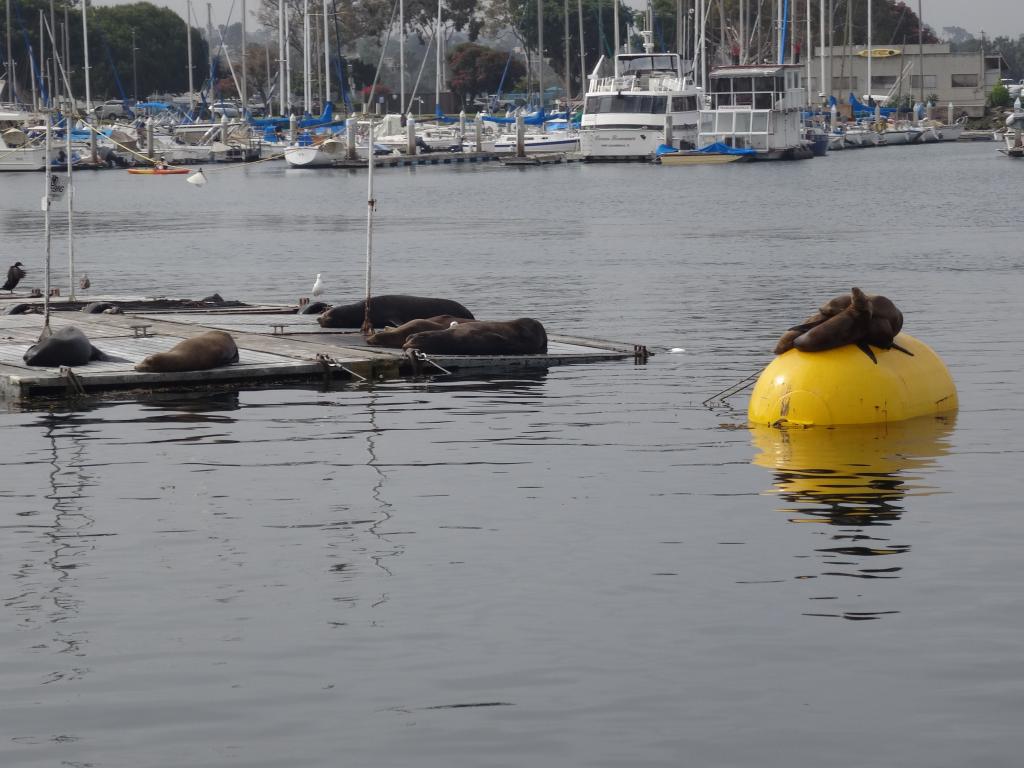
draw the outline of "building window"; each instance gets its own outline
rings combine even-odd
[[[951,77],[951,86],[955,88],[962,88],[967,87],[976,88],[978,85],[978,74],[953,74]]]
[[[873,91],[888,90],[897,84],[897,76],[882,75],[874,75],[872,78],[872,83],[871,90]]]
[[[937,90],[937,75],[923,75],[923,85],[924,89]],[[922,75],[910,75],[910,85],[911,89],[918,89],[922,88]]]
[[[851,90],[856,91],[858,88],[858,78],[855,76],[834,76],[832,79],[832,90],[837,91],[846,91]]]

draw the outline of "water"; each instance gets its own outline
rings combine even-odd
[[[535,377],[236,392],[204,397],[166,396],[4,412],[0,501],[0,764],[7,766],[439,766],[1009,766],[1019,764],[1022,612],[1020,550],[1022,252],[1015,204],[1020,168],[984,144],[848,152],[805,163],[685,168],[574,165],[522,171],[497,167],[396,169],[377,173],[377,290],[451,296],[485,317],[535,316],[553,330],[644,343],[660,352],[645,366],[619,363],[559,368]],[[208,170],[208,186],[118,173],[78,174],[77,254],[94,291],[295,301],[322,272],[330,300],[355,299],[361,291],[365,225],[365,175],[292,171],[267,165]],[[959,388],[958,416],[904,427],[790,434],[747,429],[744,394],[709,409],[701,402],[765,364],[780,331],[852,284],[893,297],[906,314],[906,329],[941,353]],[[26,262],[29,285],[40,284],[41,177],[7,174],[0,181],[0,231],[7,263]],[[55,237],[55,263],[65,268],[64,243]]]

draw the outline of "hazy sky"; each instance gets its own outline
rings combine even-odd
[[[933,0],[920,0],[924,21],[941,35],[943,26],[959,26],[979,37],[983,30],[987,38],[1001,35],[1015,37],[1024,34],[1024,3],[1019,0]],[[241,0],[211,0],[214,25],[225,23],[233,3],[235,8],[230,21],[235,22],[240,19]],[[184,18],[186,11],[186,0],[149,0],[159,6],[166,6],[177,12]],[[199,20],[198,26],[206,26],[206,0],[193,0],[193,12]],[[259,4],[259,0],[246,0],[252,25],[252,14]],[[94,0],[100,5],[122,4],[133,0]],[[917,11],[918,0],[905,0],[912,10]],[[638,7],[645,4],[636,0],[627,0],[630,5]],[[864,0],[853,0],[855,10]],[[311,4],[319,4],[319,0],[311,0]]]

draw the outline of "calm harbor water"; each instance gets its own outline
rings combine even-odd
[[[4,409],[0,447],[0,765],[110,768],[392,766],[998,767],[1019,765],[1022,701],[1021,488],[1024,255],[1019,232],[1020,165],[998,155],[991,143],[879,149],[790,164],[681,168],[577,165],[521,170],[492,167],[394,169],[377,173],[376,290],[454,297],[485,318],[537,317],[551,330],[643,343],[660,352],[645,366],[622,363],[559,368],[535,377],[289,389],[87,402],[75,407]],[[278,164],[208,169],[208,186],[114,172],[77,175],[76,257],[97,293],[206,296],[285,302],[306,294],[319,271],[335,302],[359,297],[365,249],[365,174],[290,171]],[[747,428],[745,393],[710,408],[701,402],[765,365],[779,332],[852,284],[892,297],[904,311],[907,330],[939,351],[958,385],[961,407],[955,418],[876,429],[789,433]],[[20,259],[41,285],[41,176],[0,177],[0,238],[5,266]],[[64,270],[65,240],[54,236],[54,261]]]

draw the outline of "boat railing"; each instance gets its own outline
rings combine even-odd
[[[593,83],[590,90],[598,92],[613,93],[627,91],[675,91],[684,90],[686,82],[685,78],[681,79],[673,75],[663,75],[636,74],[627,76],[598,78]]]

